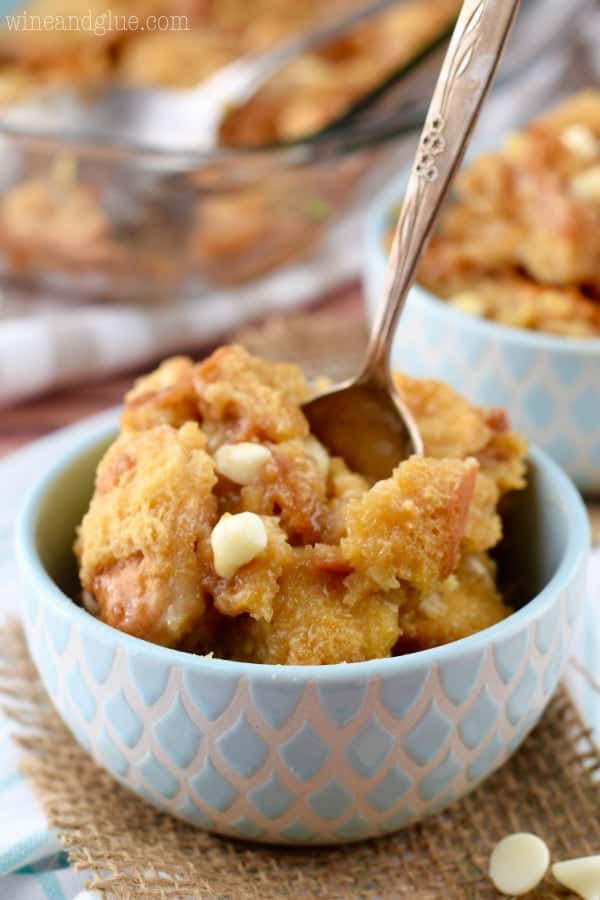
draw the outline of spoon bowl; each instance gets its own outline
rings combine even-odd
[[[385,282],[364,363],[358,377],[331,387],[308,402],[303,408],[313,432],[331,452],[343,457],[355,471],[375,479],[386,478],[402,460],[415,453],[422,454],[423,448],[416,424],[397,395],[389,370],[389,357],[397,323],[413,281],[418,263],[433,229],[438,213],[449,190],[494,77],[520,0],[464,0],[432,97],[397,224],[386,272]]]
[[[336,455],[342,456],[353,471],[357,471],[374,481],[387,478],[399,461],[413,454],[423,455],[423,447],[416,423],[404,404],[391,379],[388,384],[361,379],[342,383],[320,394],[303,407],[303,411],[309,422],[312,433]]]

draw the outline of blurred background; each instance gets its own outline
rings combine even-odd
[[[118,401],[132,375],[168,354],[186,352],[199,356],[232,335],[265,354],[291,357],[312,347],[319,366],[331,342],[345,336],[344,368],[352,366],[364,339],[360,285],[363,221],[368,204],[380,188],[409,165],[431,91],[459,5],[458,0],[398,0],[331,39],[298,55],[243,103],[225,107],[214,146],[202,147],[166,114],[148,115],[148,99],[158,89],[175,101],[182,91],[201,84],[235,60],[273,48],[370,4],[346,0],[325,4],[312,0],[122,0],[35,0],[24,9],[17,0],[0,0],[0,406],[0,453],[32,437]],[[600,5],[594,0],[524,0],[497,82],[475,136],[475,149],[490,145],[568,93],[600,82]],[[127,91],[127,114],[106,114],[106,93]]]

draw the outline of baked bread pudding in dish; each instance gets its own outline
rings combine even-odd
[[[101,147],[86,127],[80,141],[43,142],[44,149],[9,135],[6,151],[7,166],[0,191],[0,268],[29,288],[34,284],[68,287],[74,298],[134,302],[147,306],[198,295],[197,277],[221,285],[244,284],[309,253],[351,201],[365,173],[375,167],[382,154],[374,137],[354,142],[336,138],[325,153],[314,148],[306,155],[280,149],[248,154],[247,147],[263,148],[312,136],[389,78],[402,78],[412,65],[442,42],[460,9],[460,0],[403,0],[312,52],[303,54],[264,85],[248,104],[227,111],[218,144],[242,150],[233,158],[230,150],[197,156],[193,172],[181,177],[179,153],[169,153],[169,124],[162,126],[159,153],[164,171],[173,174],[176,190],[168,179],[149,177],[148,148],[139,134],[134,155],[112,154],[132,135],[112,123]],[[76,88],[92,105],[97,91],[105,87],[187,89],[199,84],[233,60],[262,50],[361,4],[356,0],[336,0],[331,4],[306,0],[92,0],[82,8],[78,0],[31,0],[26,9],[14,8],[0,32],[0,111],[30,101],[47,106],[45,92],[61,93]],[[34,132],[39,121],[34,110],[29,115]],[[49,29],[40,26],[47,17],[56,27]]]
[[[455,196],[442,217],[440,225],[423,258],[418,277],[422,285],[460,310],[507,325],[577,338],[600,337],[600,91],[589,90],[570,98],[557,108],[529,124],[521,133],[510,135],[501,150],[480,156],[457,177]]]
[[[43,88],[76,85],[89,91],[109,82],[130,86],[184,89],[193,87],[236,58],[265,50],[301,30],[313,28],[327,16],[359,6],[358,0],[335,0],[327,14],[320,0],[255,0],[250,4],[245,0],[92,0],[83,10],[78,0],[32,0],[25,15],[17,8],[8,27],[0,30],[0,106],[17,102]],[[448,32],[460,8],[459,0],[406,0],[354,28],[341,37],[297,58],[250,102],[228,120],[221,142],[231,146],[263,145],[269,142],[295,140],[320,129],[354,102],[411,61]],[[37,21],[53,20],[55,28],[36,27]]]
[[[426,455],[402,461],[388,479],[370,484],[312,437],[301,407],[313,391],[297,367],[254,358],[239,346],[225,346],[198,365],[183,356],[166,361],[153,373],[140,379],[127,396],[119,434],[98,465],[94,497],[80,526],[76,546],[84,606],[106,623],[141,638],[167,646],[244,661],[281,664],[322,664],[359,661],[428,648],[464,637],[496,623],[511,613],[496,584],[496,569],[489,552],[503,536],[498,504],[504,494],[524,487],[526,443],[509,430],[504,412],[474,408],[445,384],[395,375],[397,384],[422,433]]]
[[[460,9],[460,0],[403,0],[313,52],[303,54],[268,83],[247,103],[226,115],[218,144],[241,149],[233,162],[229,151],[197,157],[193,173],[181,180],[178,160],[165,150],[161,159],[179,187],[150,177],[144,146],[122,163],[110,153],[119,144],[118,125],[113,121],[102,150],[93,134],[80,135],[82,143],[67,139],[40,148],[9,138],[7,175],[0,191],[0,269],[28,286],[34,280],[53,285],[65,278],[74,297],[153,304],[197,295],[196,276],[220,285],[243,284],[308,253],[350,201],[363,175],[375,164],[377,140],[366,141],[353,152],[338,140],[330,152],[298,157],[278,150],[261,157],[243,150],[309,138],[390,77],[402,78],[404,71],[443,40]],[[145,89],[186,89],[195,86],[237,58],[263,50],[323,20],[360,5],[357,0],[334,0],[330,5],[313,0],[125,0],[92,0],[82,8],[78,0],[32,0],[25,9],[14,9],[0,33],[0,111],[33,99],[44,105],[45,92],[81,91],[93,104],[95,93],[108,85]],[[49,30],[35,24],[47,17],[57,26]]]

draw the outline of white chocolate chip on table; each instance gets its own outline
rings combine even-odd
[[[266,548],[268,541],[266,528],[260,516],[251,512],[244,512],[233,515],[228,513],[223,514],[213,529],[211,535],[211,543],[215,570],[220,577],[231,577],[239,568],[250,562]]]
[[[559,883],[572,891],[585,900],[600,900],[600,854],[586,857],[578,858],[555,863],[552,867],[552,874]]]
[[[501,893],[511,896],[519,896],[528,892],[537,886],[543,878],[549,866],[550,856],[548,848],[544,841],[536,835],[528,833],[515,833],[504,838],[495,847],[491,854],[489,866],[489,875],[494,885]]]
[[[271,453],[268,448],[256,443],[248,442],[242,442],[237,444],[225,444],[218,448],[214,455],[215,467],[218,473],[225,476],[235,483],[242,485],[246,485],[254,481],[266,462],[271,458]]]

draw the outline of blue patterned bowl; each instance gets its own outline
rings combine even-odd
[[[475,404],[504,407],[509,410],[513,426],[550,454],[568,473],[583,491],[600,493],[600,339],[578,339],[558,337],[499,325],[456,309],[416,284],[410,293],[392,348],[392,366],[415,376],[437,378],[448,382]],[[388,187],[373,203],[367,220],[366,251],[363,275],[368,316],[372,319],[382,288],[387,258],[383,246],[391,211],[402,197],[406,178]]]
[[[530,487],[515,502],[507,528],[511,578],[521,577],[524,606],[498,625],[452,644],[398,658],[329,666],[285,667],[239,663],[166,649],[129,636],[99,622],[70,600],[76,583],[72,550],[74,530],[91,496],[94,468],[111,435],[97,426],[35,483],[20,514],[15,547],[24,584],[23,617],[30,651],[54,705],[77,739],[115,778],[154,805],[204,829],[246,839],[284,843],[339,843],[389,833],[436,811],[473,788],[510,756],[539,718],[557,684],[568,650],[571,633],[583,600],[589,534],[585,508],[570,481],[541,451],[532,451]]]

